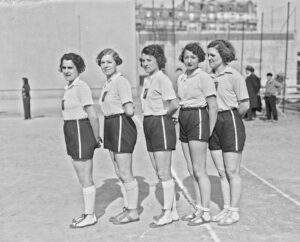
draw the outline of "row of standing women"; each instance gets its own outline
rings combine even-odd
[[[188,170],[192,177],[196,196],[196,203],[195,210],[181,218],[191,226],[199,225],[213,221],[221,225],[229,225],[239,221],[239,205],[242,189],[242,183],[239,171],[245,139],[245,130],[241,117],[249,109],[248,95],[245,82],[241,75],[228,64],[235,59],[235,51],[230,42],[223,40],[214,40],[208,46],[208,60],[213,73],[209,74],[199,68],[199,64],[205,60],[205,53],[197,43],[190,43],[185,46],[179,58],[186,68],[186,72],[177,79],[178,95],[175,94],[171,81],[162,70],[165,66],[166,60],[163,50],[159,45],[149,45],[142,49],[140,63],[148,75],[145,79],[141,95],[142,108],[144,117],[143,125],[147,148],[152,165],[163,188],[163,208],[161,214],[154,216],[150,227],[154,228],[163,226],[179,220],[179,216],[176,209],[175,186],[171,171],[172,153],[176,145],[176,137],[175,124],[172,117],[179,107],[180,139]],[[137,210],[138,196],[138,184],[132,172],[132,155],[137,137],[137,130],[132,118],[134,114],[134,109],[130,84],[128,80],[116,69],[123,61],[113,49],[104,49],[97,57],[96,61],[107,78],[99,100],[104,116],[104,148],[109,150],[116,174],[119,179],[124,203],[122,211],[108,220],[114,224],[123,224],[139,221],[139,214]],[[80,228],[98,223],[95,213],[95,200],[96,190],[92,175],[94,150],[101,145],[102,141],[99,134],[99,120],[93,105],[91,91],[85,82],[81,80],[80,75],[85,69],[84,61],[80,56],[73,53],[62,55],[60,62],[60,70],[68,83],[62,102],[62,111],[64,119],[64,130],[67,152],[72,158],[74,167],[83,190],[84,204],[84,212],[80,217],[72,219],[71,228]],[[206,169],[206,155],[208,146],[220,177],[224,203],[224,207],[218,215],[211,217],[210,212],[210,201],[211,185]]]

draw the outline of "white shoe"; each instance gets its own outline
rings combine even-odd
[[[78,218],[76,221],[72,221],[72,224],[70,224],[70,228],[81,228],[93,225],[97,223],[97,216],[96,218],[95,214],[83,214],[81,217],[81,219]]]
[[[172,216],[172,212],[169,210],[164,210],[163,208],[162,213],[162,214],[156,217],[158,219],[154,219],[152,223],[148,226],[151,228],[156,228],[164,226],[172,223],[173,221]]]
[[[224,208],[221,212],[216,215],[212,217],[211,221],[214,222],[218,222],[223,219],[224,219],[227,214],[229,210],[226,208],[225,210]]]

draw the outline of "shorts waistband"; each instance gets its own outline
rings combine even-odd
[[[237,108],[233,108],[231,109],[219,111],[217,112],[220,113],[221,113],[233,111],[237,111]]]
[[[90,119],[87,118],[83,118],[85,119],[76,119],[68,120],[64,120],[65,123],[75,122],[80,121],[86,121]]]
[[[119,114],[108,115],[110,116],[105,116],[105,119],[109,119],[117,117],[124,115],[126,114],[124,113],[117,113]]]
[[[169,116],[166,114],[163,115],[144,115],[144,118],[157,117]]]
[[[185,111],[192,110],[196,110],[201,109],[202,110],[207,108],[207,106],[203,106],[205,107],[180,107],[180,110]]]

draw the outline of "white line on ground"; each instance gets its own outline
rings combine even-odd
[[[179,178],[174,170],[172,168],[172,172],[171,170],[173,177],[174,177],[177,184],[180,188],[183,191],[184,195],[189,203],[195,208],[196,205],[195,204],[193,200],[189,194],[187,190],[180,179]],[[215,232],[209,224],[205,224],[204,226],[206,227],[209,232],[210,235],[212,239],[216,242],[220,242],[220,240]],[[139,128],[143,128],[142,122],[140,120],[136,115],[135,117],[134,115],[133,120],[137,122],[137,124],[141,127]],[[145,234],[150,230],[148,229],[139,237],[142,238],[143,238]]]
[[[290,196],[282,191],[278,188],[270,183],[264,179],[248,168],[242,165],[241,167],[244,169],[249,173],[264,183],[268,186],[275,190],[284,197],[286,198],[297,205],[300,206],[300,202],[294,199]]]

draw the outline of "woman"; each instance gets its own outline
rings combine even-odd
[[[171,172],[171,166],[172,150],[175,150],[176,142],[176,134],[174,124],[172,120],[172,116],[176,111],[178,107],[178,101],[170,80],[161,70],[161,69],[165,67],[166,59],[164,55],[164,52],[159,45],[151,45],[144,47],[141,54],[140,63],[148,75],[145,79],[142,91],[141,99],[142,101],[142,108],[144,116],[143,124],[147,147],[152,164],[157,175],[162,184],[163,189],[164,203],[162,213],[158,216],[154,217],[150,227],[154,228],[162,226],[173,222],[173,220],[178,220],[178,215],[176,211],[174,188],[175,184]],[[174,212],[172,214],[172,208]]]
[[[179,58],[179,59],[186,67],[186,73],[178,79],[178,94],[180,102],[179,120],[180,128],[180,138],[183,152],[187,162],[188,170],[193,179],[196,197],[196,212],[185,216],[181,220],[188,221],[188,225],[194,226],[210,222],[210,198],[211,184],[206,169],[207,150],[209,138],[213,131],[217,116],[216,90],[212,78],[205,72],[199,68],[199,64],[205,60],[205,54],[198,43],[190,43],[185,46]]]
[[[24,115],[24,119],[31,119],[30,102],[30,87],[28,82],[28,78],[24,77],[21,79],[23,80],[22,93],[23,101]]]
[[[209,64],[212,69],[212,75],[216,86],[217,92],[218,116],[212,136],[209,142],[209,147],[214,162],[220,176],[224,203],[224,209],[212,219],[222,226],[229,225],[238,222],[240,218],[239,213],[239,203],[242,191],[242,180],[240,174],[240,168],[242,157],[242,153],[246,137],[244,124],[241,117],[246,113],[249,108],[249,99],[246,84],[244,78],[233,68],[228,65],[231,61],[235,60],[235,51],[231,43],[225,40],[213,40],[208,46],[208,56]]]
[[[96,224],[97,220],[95,213],[95,201],[96,189],[93,180],[93,157],[95,148],[99,147],[99,143],[101,139],[99,135],[99,122],[97,114],[93,106],[93,101],[90,88],[88,86],[85,82],[81,80],[80,74],[85,70],[85,63],[81,56],[73,53],[67,53],[61,57],[59,69],[67,82],[62,102],[62,112],[64,120],[64,131],[67,153],[73,158],[73,165],[77,174],[78,179],[82,186],[84,201],[84,214],[73,220],[70,226],[72,228],[81,228]]]
[[[137,135],[136,127],[131,117],[134,115],[134,109],[130,83],[121,73],[117,71],[117,66],[122,65],[122,60],[116,51],[112,49],[104,49],[97,57],[96,61],[106,76],[107,80],[103,88],[99,102],[105,117],[104,124],[104,148],[108,149],[117,175],[120,181],[120,185],[124,200],[124,207],[122,213],[110,218],[110,221],[114,224],[124,224],[139,221],[139,215],[137,211],[138,193],[138,185],[137,180],[133,177],[132,166],[132,154],[136,143]]]

